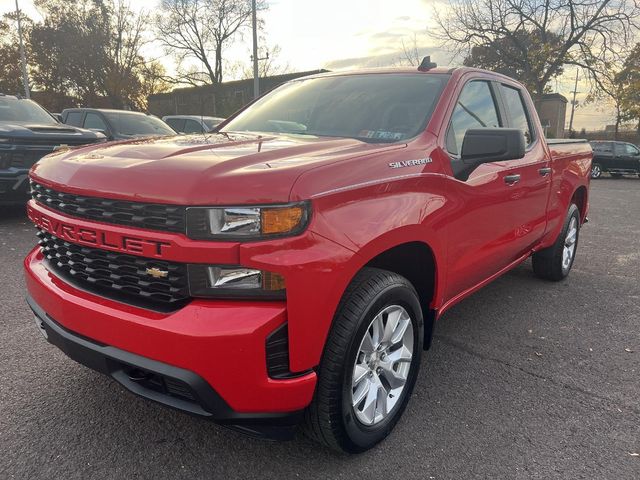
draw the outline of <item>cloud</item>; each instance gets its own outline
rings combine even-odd
[[[334,60],[327,63],[324,68],[331,70],[346,70],[366,68],[380,68],[407,65],[402,49],[398,49],[391,52],[360,57],[348,58]],[[418,48],[419,57],[430,55],[433,60],[443,66],[448,66],[451,60],[451,54],[442,49],[433,47]]]

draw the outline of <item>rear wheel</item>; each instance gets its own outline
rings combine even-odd
[[[379,269],[365,268],[356,277],[345,293],[335,318],[318,372],[318,383],[313,402],[306,413],[304,426],[307,435],[333,449],[354,453],[365,451],[384,439],[392,430],[406,407],[418,374],[423,343],[423,319],[417,293],[408,280],[394,273]]]
[[[591,174],[591,178],[595,179],[600,178],[602,174],[602,170],[600,165],[596,163],[592,165]]]
[[[578,207],[574,204],[570,205],[563,227],[554,244],[550,247],[535,253],[532,258],[533,269],[535,274],[541,278],[556,281],[562,280],[569,274],[575,258],[578,244],[580,225],[580,213]]]

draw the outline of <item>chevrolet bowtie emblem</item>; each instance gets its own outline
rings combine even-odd
[[[159,269],[159,268],[154,267],[152,268],[147,268],[145,272],[149,275],[155,278],[164,278],[168,277],[168,271]]]

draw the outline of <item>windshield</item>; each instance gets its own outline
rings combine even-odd
[[[228,132],[248,131],[356,138],[366,141],[395,142],[415,137],[426,125],[448,76],[437,74],[362,74],[345,76],[324,77],[293,81],[275,90],[249,107],[228,123],[221,131]]]
[[[11,98],[6,98],[0,97],[0,122],[18,124],[58,125],[57,121],[44,109],[39,105],[31,100]]]
[[[125,135],[174,135],[177,133],[161,120],[155,117],[143,114],[136,113],[103,112],[117,133]]]

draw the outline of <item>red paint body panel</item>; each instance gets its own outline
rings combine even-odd
[[[41,254],[35,249],[25,260],[27,287],[34,300],[54,319],[71,331],[105,344],[194,372],[210,383],[229,405],[238,412],[285,412],[302,409],[310,402],[315,386],[315,372],[294,379],[274,380],[268,378],[265,363],[265,337],[286,320],[286,305],[281,302],[194,301],[179,311],[169,314],[162,314],[113,302],[69,286],[51,274],[43,264]]]
[[[466,182],[454,179],[444,141],[446,129],[458,95],[465,83],[476,78],[520,86],[508,77],[470,69],[459,69],[453,72],[425,130],[415,138],[400,144],[368,144],[357,140],[244,134],[193,136],[114,143],[50,155],[34,167],[30,177],[44,185],[65,192],[98,197],[178,205],[245,205],[311,201],[312,215],[307,229],[299,236],[247,243],[189,240],[185,235],[120,226],[69,217],[31,201],[28,208],[33,223],[70,242],[135,255],[188,263],[233,264],[280,273],[286,280],[287,299],[281,302],[195,300],[176,312],[163,315],[74,289],[48,272],[35,249],[25,261],[28,290],[38,304],[64,327],[94,340],[198,373],[238,412],[282,412],[304,408],[311,400],[316,381],[314,372],[286,380],[269,380],[265,365],[265,339],[278,325],[288,322],[290,371],[303,373],[317,366],[339,302],[350,281],[363,266],[388,249],[410,242],[422,242],[431,250],[435,263],[434,281],[435,291],[429,306],[438,314],[525,259],[531,252],[554,243],[572,197],[582,188],[587,200],[591,155],[588,143],[546,144],[537,116],[533,121],[538,139],[521,160],[483,164]],[[390,163],[429,158],[426,163],[391,169]],[[514,186],[505,185],[504,176],[518,172],[523,180]],[[539,168],[551,167],[551,175],[540,176]],[[449,74],[440,69],[423,74]]]

